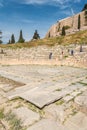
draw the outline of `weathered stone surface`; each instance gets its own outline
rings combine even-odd
[[[9,90],[13,89],[13,86],[12,86],[8,84],[0,84],[0,88],[4,90],[6,92],[11,91]]]
[[[76,129],[81,130],[86,130],[87,128],[87,116],[84,114],[80,112],[78,113],[72,117],[67,120],[69,121],[66,121],[65,126],[64,124],[65,128],[66,128],[70,130],[78,130]]]
[[[62,123],[62,121],[63,123],[65,119],[67,114],[66,115],[65,109],[67,108],[62,105],[57,105],[53,104],[49,106],[48,106],[44,109],[46,118],[53,119],[57,121]]]
[[[87,91],[85,92],[81,95],[75,98],[75,101],[76,105],[79,109],[87,114]]]
[[[66,102],[67,102],[73,99],[74,97],[70,95],[71,96],[66,96],[62,99]]]
[[[32,90],[19,95],[20,97],[30,102],[40,108],[44,108],[43,107],[52,103],[62,98],[65,94],[66,93],[62,93],[58,92],[60,93],[56,92],[52,92],[50,93],[43,90],[44,91],[40,91],[39,89],[36,90],[35,88],[35,91]]]
[[[71,96],[75,97],[76,96],[82,93],[79,91],[77,91],[72,93],[71,92]]]
[[[13,79],[16,78],[16,80],[23,81],[27,83],[28,84],[19,88],[17,88],[12,91],[8,93],[7,94],[8,99],[13,99],[17,97],[20,97],[34,104],[40,108],[44,107],[44,106],[54,102],[54,101],[58,100],[68,94],[73,93],[74,96],[78,94],[78,93],[82,91],[80,91],[76,93],[72,91],[75,91],[82,88],[82,84],[70,85],[72,79],[72,82],[76,82],[83,78],[84,78],[85,74],[86,74],[85,70],[77,69],[79,68],[62,67],[54,68],[53,70],[53,67],[46,67],[45,65],[41,71],[41,67],[39,65],[37,68],[33,66],[29,66],[29,68],[27,68],[27,72],[24,70],[26,70],[26,66],[21,66],[19,70],[17,67],[17,66],[12,67],[12,65],[10,70],[9,67],[5,67],[5,70],[8,70],[9,76],[13,78]],[[4,73],[2,70],[1,74],[3,74],[7,76],[7,72],[5,71]],[[21,74],[20,75],[20,76],[17,75]],[[77,77],[78,75],[78,79]],[[38,80],[39,78],[39,82]]]
[[[86,30],[87,28],[87,26],[84,25],[86,24],[85,21],[84,11],[85,12],[84,10],[83,12],[81,12],[77,14],[73,15],[75,16],[68,17],[58,21],[58,22],[53,25],[52,26],[49,30],[46,35],[46,38],[47,36],[48,38],[50,33],[50,37],[54,37],[59,36],[61,35],[61,31],[63,26],[68,26],[70,27],[66,30],[66,34],[72,34],[77,32],[78,30],[79,32],[78,27],[78,17],[80,14],[81,18],[81,30]]]
[[[86,123],[87,121],[86,110],[84,114],[82,113],[78,114],[80,109],[76,109],[76,106],[81,106],[76,103],[74,103],[74,100],[70,101],[73,97],[78,97],[81,105],[85,108],[84,106],[87,98],[83,98],[84,96],[87,97],[86,91],[87,89],[86,83],[87,75],[87,69],[68,67],[60,66],[62,67],[56,66],[31,66],[27,65],[27,66],[22,65],[18,66],[14,65],[16,66],[0,66],[0,74],[8,78],[10,78],[17,81],[24,82],[26,85],[19,87],[19,86],[15,88],[11,91],[8,86],[3,86],[7,84],[5,83],[4,85],[1,81],[0,84],[0,107],[1,111],[3,107],[4,113],[4,114],[8,114],[11,110],[17,117],[15,118],[23,120],[22,121],[22,125],[26,127],[27,130],[87,130]],[[13,99],[17,97],[20,97],[26,100],[18,99],[9,101],[8,99]],[[48,105],[42,109],[39,109],[33,105],[32,104],[36,104],[35,105],[41,108],[46,105]],[[9,128],[7,127],[5,128],[10,130],[10,126],[9,125],[11,120],[9,120],[8,123]],[[54,102],[60,98],[60,97],[64,98],[56,102]],[[80,93],[78,92],[82,92],[80,96],[77,95]],[[82,102],[80,97],[81,95],[83,99]],[[9,81],[8,85],[11,85]],[[33,110],[37,111],[37,113],[33,111]],[[31,104],[29,103],[29,102],[33,103]],[[80,110],[83,112],[85,111]],[[4,124],[6,124],[5,121]],[[28,102],[25,101],[27,100]]]
[[[34,125],[28,128],[27,130],[64,130],[63,127],[64,126],[62,126],[55,121],[47,119],[43,119]]]
[[[86,90],[83,94],[75,98],[75,102],[76,102],[80,105],[81,105],[85,104],[87,107],[87,99],[86,101],[87,97],[87,92]]]
[[[1,96],[6,97],[6,93],[1,89],[0,90],[0,94]]]
[[[13,113],[15,113],[20,120],[21,118],[21,122],[22,121],[24,126],[26,126],[30,125],[34,123],[40,119],[40,117],[38,113],[34,112],[33,111],[28,109],[29,108],[23,107],[19,107],[21,108],[18,108],[14,110],[13,109]]]
[[[4,96],[3,98],[0,94],[0,105],[6,102],[7,100]]]
[[[27,64],[33,65],[31,64],[36,65],[34,64],[43,65],[61,65],[82,67],[87,67],[87,45],[83,45],[83,52],[80,53],[79,50],[80,46],[78,45],[75,46],[74,44],[70,45],[65,47],[65,46],[58,45],[50,47],[50,48],[46,46],[41,46],[30,48],[24,48],[18,49],[20,48],[14,49],[5,48],[4,51],[5,51],[7,55],[4,55],[2,58],[0,54],[0,62],[3,66],[4,64],[7,65],[29,65]],[[67,50],[71,50],[71,47],[74,51],[74,57],[71,57]],[[49,56],[50,52],[53,52],[53,55],[51,60],[49,60]],[[64,56],[61,55],[62,49],[64,53]],[[23,82],[25,81],[22,78]],[[67,56],[67,58],[64,57]],[[14,78],[17,79],[17,77]],[[22,75],[23,77],[23,74]]]

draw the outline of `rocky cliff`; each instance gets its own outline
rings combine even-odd
[[[70,17],[68,17],[64,19],[60,20],[50,28],[46,35],[46,37],[53,37],[60,36],[62,31],[62,27],[64,26],[65,27],[66,35],[75,33],[75,32],[79,31],[78,26],[78,19],[80,14],[80,30],[86,30],[87,28],[87,9],[77,14]]]

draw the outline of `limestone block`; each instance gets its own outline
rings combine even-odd
[[[16,115],[19,119],[21,119],[22,122],[24,126],[27,126],[32,124],[40,119],[40,117],[38,113],[34,112],[33,111],[28,109],[29,108],[24,107],[20,107],[14,110],[13,111],[14,115],[15,113]]]

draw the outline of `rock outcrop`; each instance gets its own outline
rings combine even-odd
[[[47,39],[49,37],[53,37],[60,36],[62,31],[62,29],[63,25],[65,27],[66,35],[75,33],[80,30],[86,30],[87,28],[87,9],[77,14],[70,17],[68,17],[64,19],[60,20],[50,28],[46,35]],[[80,29],[78,29],[78,18],[80,14]]]

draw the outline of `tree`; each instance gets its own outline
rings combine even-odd
[[[62,34],[60,35],[65,36],[66,35],[65,28],[63,25],[62,30]]]
[[[0,44],[2,44],[2,40],[0,40]]]
[[[50,31],[48,34],[48,38],[50,38]]]
[[[11,44],[15,43],[15,38],[13,33],[11,37],[11,43],[10,41]]]
[[[7,44],[11,44],[11,43],[10,39]]]
[[[82,11],[87,10],[87,4],[85,4],[83,9],[82,10]]]
[[[18,42],[20,43],[24,43],[24,41],[25,41],[23,37],[22,30],[20,30],[20,34]]]
[[[59,21],[58,32],[60,31],[60,25],[61,25]]]
[[[87,26],[87,10],[86,9],[84,14],[85,16],[85,26]]]
[[[80,31],[81,25],[81,19],[79,14],[78,19],[78,28]]]
[[[40,37],[37,30],[35,30],[33,37],[33,39],[40,39]]]
[[[1,41],[2,37],[2,32],[0,30],[0,44],[2,44],[2,39]]]

